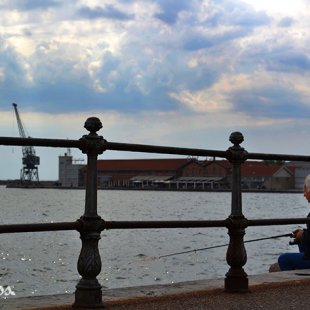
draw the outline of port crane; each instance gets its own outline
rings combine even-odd
[[[40,163],[40,159],[36,154],[35,150],[33,146],[23,146],[22,148],[22,152],[23,156],[22,161],[23,166],[20,172],[20,179],[22,183],[39,183],[38,167],[37,167]],[[16,103],[12,103],[17,121],[20,137],[25,138],[26,138],[25,130],[23,125],[17,108],[17,104]]]

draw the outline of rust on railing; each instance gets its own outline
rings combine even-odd
[[[241,145],[244,138],[240,132],[233,132],[229,139],[233,145],[224,151],[215,150],[173,147],[109,142],[96,133],[103,127],[100,121],[97,117],[90,117],[85,123],[85,128],[90,132],[78,140],[0,137],[0,145],[10,145],[73,148],[77,148],[87,155],[87,178],[85,196],[85,207],[84,214],[74,222],[51,223],[13,224],[0,225],[0,234],[7,233],[36,232],[44,231],[73,230],[79,231],[82,244],[77,266],[78,271],[82,277],[76,286],[75,297],[73,308],[103,308],[102,288],[97,278],[101,270],[101,261],[98,244],[102,230],[129,229],[192,228],[201,228],[220,227],[227,228],[230,239],[226,257],[227,262],[230,267],[226,274],[224,286],[226,291],[238,293],[248,291],[248,280],[247,275],[243,268],[247,261],[247,256],[243,238],[247,227],[252,226],[258,226],[281,225],[310,223],[310,218],[245,219],[242,210],[241,166],[248,159],[310,161],[310,156],[255,153],[248,153]],[[220,220],[194,220],[172,221],[104,221],[97,212],[97,164],[98,156],[107,150],[152,153],[186,155],[191,156],[218,157],[227,159],[232,164],[231,209],[230,215],[226,219]]]

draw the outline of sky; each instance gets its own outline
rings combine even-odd
[[[99,117],[103,125],[100,133],[107,141],[225,150],[230,146],[229,136],[232,131],[241,131],[244,137],[243,147],[249,152],[309,155],[310,81],[310,0],[217,0],[88,0],[0,0],[0,136],[20,136],[12,104],[16,103],[27,134],[36,138],[78,139],[87,132],[83,127],[86,119],[91,116]],[[0,179],[19,179],[22,153],[21,147],[0,146]],[[40,158],[39,175],[41,180],[58,180],[58,156],[69,150],[58,148],[54,149],[34,148]],[[157,157],[156,155],[107,151],[99,159]],[[70,150],[75,159],[86,159],[78,150]]]

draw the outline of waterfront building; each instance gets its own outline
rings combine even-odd
[[[281,190],[294,189],[294,171],[293,167],[289,166],[282,165],[276,164],[270,164],[259,161],[248,161],[242,165],[241,172],[242,176],[241,179],[242,185],[244,189],[256,189],[277,190]]]
[[[99,188],[114,187],[131,187],[140,188],[157,187],[162,186],[170,180],[177,178],[181,175],[183,168],[190,164],[194,160],[186,158],[168,158],[164,159],[129,159],[107,160],[98,160],[97,165],[98,172],[97,183]],[[86,176],[86,166],[80,170],[84,185],[85,184]]]
[[[295,167],[294,176],[294,188],[302,190],[304,186],[304,181],[306,176],[310,174],[310,163],[308,162],[291,162],[290,165]]]
[[[129,188],[154,189],[205,190],[225,190],[230,188],[231,180],[231,164],[226,160],[220,160],[212,159],[200,160],[190,157],[188,158],[168,158],[146,159],[112,159],[98,160],[97,165],[97,182],[98,188]],[[261,161],[251,161],[249,160],[241,165],[242,183],[243,189],[250,190],[264,189],[267,190],[285,190],[300,189],[300,187],[296,187],[296,177],[300,174],[304,175],[305,171],[293,165],[278,163],[268,163]],[[71,155],[66,153],[64,156],[59,156],[59,185],[65,187],[84,187],[86,179],[87,166],[79,162],[74,161]]]

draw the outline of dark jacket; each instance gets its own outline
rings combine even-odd
[[[310,260],[310,224],[307,223],[307,228],[303,229],[303,236],[301,242],[304,248],[304,259]],[[307,217],[310,217],[310,213],[309,213]]]

